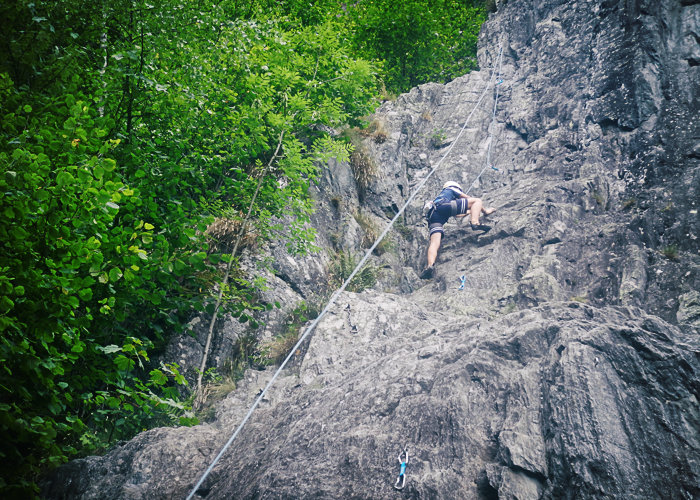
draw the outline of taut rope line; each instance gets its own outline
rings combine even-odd
[[[188,495],[186,500],[191,500],[215,466],[236,438],[255,410],[288,362],[297,350],[317,325],[336,300],[360,270],[375,249],[389,231],[395,222],[403,213],[429,179],[435,172],[449,154],[463,133],[474,113],[485,96],[494,79],[496,69],[494,64],[489,80],[477,102],[472,109],[459,133],[444,155],[428,174],[417,186],[404,204],[373,244],[368,250],[352,272],[339,289],[335,291],[324,308],[315,320],[306,329],[255,401],[242,421]],[[503,48],[501,45],[498,58],[500,66]]]
[[[492,129],[496,119],[496,114],[499,96],[500,85],[502,82],[501,78],[502,52],[502,45],[499,53],[498,62],[498,75],[495,86],[496,92],[495,96],[491,122],[489,125],[489,137],[486,163],[485,164],[481,171],[471,184],[465,193],[468,194],[485,171],[491,164],[491,154],[493,139],[493,133]],[[495,64],[494,69],[495,71]]]

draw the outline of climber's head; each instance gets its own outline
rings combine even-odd
[[[452,181],[448,181],[443,185],[443,189],[454,188],[460,191],[463,191],[461,187],[458,183]]]

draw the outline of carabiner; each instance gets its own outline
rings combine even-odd
[[[460,276],[461,284],[458,289],[459,290],[464,290],[465,288],[466,280],[466,276],[464,275]]]
[[[405,473],[407,465],[409,460],[408,453],[408,446],[407,444],[403,451],[399,455],[398,460],[400,464],[400,471],[394,486],[395,489],[400,490],[404,488],[406,479]]]

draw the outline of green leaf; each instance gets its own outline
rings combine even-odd
[[[133,368],[135,364],[135,362],[123,355],[119,355],[114,361],[117,367],[121,371],[127,371]]]
[[[62,187],[74,184],[75,180],[71,173],[66,171],[60,171],[57,175],[56,180],[57,186]]]
[[[161,386],[167,383],[168,380],[166,375],[160,370],[156,369],[155,369],[150,372],[150,377],[152,382],[157,385]]]
[[[102,164],[102,166],[106,172],[112,172],[116,167],[116,162],[114,159],[110,158],[104,158]]]
[[[118,268],[114,267],[109,272],[109,279],[113,282],[118,281],[123,275],[122,271]]]
[[[111,354],[117,352],[119,352],[123,349],[117,345],[111,344],[103,347],[98,345],[98,349],[105,353],[106,354]]]

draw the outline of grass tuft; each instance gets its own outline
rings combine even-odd
[[[355,268],[358,261],[352,254],[340,251],[334,256],[329,267],[328,274],[329,287],[335,289],[341,286],[347,280]],[[358,292],[371,288],[376,284],[379,270],[374,264],[366,264],[354,277],[347,287],[347,291]]]
[[[665,247],[661,250],[662,255],[668,259],[674,261],[679,261],[679,251],[677,245],[672,244]]]

